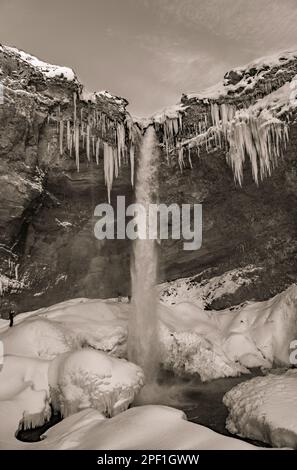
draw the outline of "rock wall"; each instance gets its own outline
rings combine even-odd
[[[70,153],[66,146],[60,151],[59,122],[73,119],[74,110],[87,116],[95,110],[111,122],[105,136],[106,141],[114,144],[114,126],[123,123],[128,141],[130,117],[126,110],[127,101],[105,93],[96,95],[95,101],[84,90],[72,71],[51,68],[20,56],[18,51],[3,47],[0,50],[1,81],[4,85],[4,103],[0,107],[1,208],[0,217],[1,314],[5,316],[13,304],[15,310],[22,311],[47,305],[72,297],[110,297],[130,294],[129,268],[130,242],[125,240],[97,241],[93,233],[95,221],[93,214],[96,204],[107,201],[102,148],[97,166],[94,156],[88,161],[85,147],[80,148],[80,172],[76,169],[75,155]],[[159,171],[160,203],[203,203],[203,245],[199,251],[183,251],[181,241],[168,240],[160,245],[160,281],[196,274],[199,282],[232,269],[252,265],[259,268],[259,276],[250,284],[213,302],[209,307],[219,309],[251,299],[261,300],[272,296],[297,280],[296,250],[297,246],[296,200],[297,196],[297,165],[296,161],[297,131],[294,111],[285,115],[289,125],[289,143],[271,176],[256,184],[253,179],[249,161],[244,164],[244,182],[242,186],[235,182],[232,170],[226,161],[226,148],[194,148],[190,150],[191,164],[186,160],[181,174],[178,159],[178,152],[174,150],[167,159],[165,148],[161,155]],[[207,128],[211,126],[211,103],[230,103],[238,108],[249,106],[293,79],[297,71],[297,57],[283,55],[273,62],[269,61],[229,72],[225,77],[219,93],[195,95],[183,95],[180,106],[183,121],[177,137],[178,141],[193,138],[197,132],[197,124],[203,115],[208,115]],[[130,164],[128,160],[120,170],[119,177],[114,181],[111,198],[113,204],[117,195],[126,195],[128,204],[133,198]],[[162,150],[164,143],[164,130],[161,125],[157,125]],[[76,103],[73,98],[74,93],[79,97]],[[166,112],[161,120],[166,121]]]

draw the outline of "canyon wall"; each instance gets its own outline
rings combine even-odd
[[[126,109],[127,101],[104,92],[93,94],[87,93],[71,69],[51,66],[16,50],[0,46],[0,79],[4,87],[4,100],[0,107],[0,165],[1,193],[0,219],[1,315],[6,316],[10,309],[22,311],[43,306],[74,297],[111,297],[130,294],[130,242],[126,240],[97,240],[94,235],[94,207],[108,200],[107,186],[112,182],[111,203],[115,205],[116,195],[125,195],[128,203],[133,200],[133,166],[137,164],[140,135],[148,124],[154,124],[160,140],[161,156],[159,166],[159,201],[165,203],[203,203],[203,240],[201,250],[184,252],[181,241],[171,240],[160,242],[160,282],[194,274],[198,283],[230,270],[250,266],[253,279],[235,292],[209,304],[209,308],[223,308],[247,300],[268,298],[297,280],[296,250],[297,246],[297,165],[296,161],[297,131],[294,106],[283,109],[279,122],[285,124],[289,137],[271,171],[255,182],[254,167],[248,158],[243,162],[241,186],[234,176],[234,169],[226,157],[230,149],[211,129],[218,126],[214,105],[243,110],[248,109],[267,97],[273,96],[287,84],[292,83],[297,72],[297,57],[293,54],[260,61],[247,67],[228,72],[220,85],[198,95],[183,95],[180,104],[143,122],[134,123]],[[111,147],[118,152],[109,160]],[[269,101],[262,108],[273,107]],[[207,140],[198,136],[211,135]],[[177,129],[171,129],[173,120]]]

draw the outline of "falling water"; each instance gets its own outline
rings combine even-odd
[[[158,343],[157,298],[156,292],[157,266],[157,257],[156,240],[151,240],[147,237],[146,239],[136,239],[133,243],[133,254],[131,264],[132,296],[132,310],[129,321],[128,350],[128,356],[129,360],[141,366],[145,372],[146,383],[150,383],[154,381],[158,370]],[[156,136],[154,128],[151,125],[147,130],[143,139],[137,172],[135,192],[136,198],[136,203],[139,203],[146,208],[146,222],[148,222],[149,205],[153,200],[154,195],[157,191],[157,166],[158,152]]]

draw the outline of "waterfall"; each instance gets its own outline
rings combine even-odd
[[[158,370],[158,331],[156,283],[157,279],[157,252],[155,240],[150,240],[147,235],[147,239],[141,239],[137,238],[133,243],[133,252],[131,264],[132,296],[132,310],[129,320],[128,349],[128,356],[129,360],[141,366],[144,370],[146,383],[150,383],[154,381]],[[154,128],[150,126],[145,133],[142,144],[136,178],[135,194],[136,198],[136,203],[139,203],[146,208],[146,221],[148,223],[149,205],[152,201],[152,195],[156,192],[157,186],[157,165],[158,153],[156,136]]]

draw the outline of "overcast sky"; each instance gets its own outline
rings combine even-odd
[[[32,53],[45,61],[73,67],[80,78],[90,90],[106,90],[125,97],[130,101],[130,111],[137,115],[146,115],[178,101],[182,92],[198,91],[217,82],[229,68],[243,64],[263,55],[284,49],[297,47],[297,0],[0,0],[0,43],[12,45]]]

